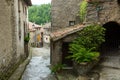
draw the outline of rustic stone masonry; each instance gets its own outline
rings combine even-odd
[[[67,52],[68,47],[64,47],[64,45],[62,44],[72,42],[77,36],[77,34],[76,33],[81,30],[85,27],[87,26],[85,25],[76,25],[74,26],[73,26],[59,30],[60,31],[56,31],[52,33],[51,33],[50,37],[51,35],[51,64],[54,65],[59,63],[63,63],[63,54],[66,54],[64,52],[66,51],[62,49],[66,49]]]
[[[74,31],[74,29],[69,31],[69,29],[71,29],[76,26],[71,26],[80,23],[79,14],[79,12],[80,4],[82,0],[52,0],[52,7],[51,14],[52,18],[51,22],[52,26],[51,41],[51,64],[63,63],[66,62],[67,60],[65,61],[64,56],[70,52],[66,52],[68,49],[68,45],[71,41],[77,37],[76,34],[77,31]],[[119,29],[120,19],[120,0],[89,0],[88,6],[87,7],[87,11],[86,18],[84,22],[86,22],[83,24],[91,24],[96,23],[100,24],[107,29],[110,25],[111,29],[106,31],[108,31],[108,33],[106,33],[106,36],[112,35],[109,33],[111,33],[116,32],[116,28],[118,33],[120,32],[118,29]],[[108,39],[106,38],[108,41],[113,41],[115,40],[119,42],[120,40],[116,33],[114,33],[115,38],[114,37],[109,37]],[[117,46],[120,45],[120,44],[117,44]],[[68,30],[66,29],[67,27],[68,29]],[[113,38],[115,39],[111,39]],[[110,44],[109,42],[108,44]],[[71,33],[72,32],[74,33]],[[69,61],[68,62],[69,64]]]
[[[52,10],[51,11],[52,21],[51,19],[52,25],[52,31],[54,31],[65,27],[69,27],[71,23],[72,24],[75,25],[73,24],[78,24],[80,22],[79,17],[79,10],[80,2],[83,0],[52,0],[52,4],[51,2],[52,6]]]
[[[115,21],[119,23],[120,23],[120,15],[119,17],[120,11],[120,5],[118,4],[120,4],[119,0],[97,0],[97,2],[92,1],[94,2],[90,3],[88,3],[87,11],[86,22],[89,23],[95,23],[104,24],[111,21]]]
[[[1,0],[0,5],[0,27],[1,25],[0,34],[0,46],[1,44],[0,49],[0,80],[8,80],[8,79],[13,72],[26,57],[26,54],[24,52],[24,31],[25,31],[23,27],[27,28],[27,23],[26,18],[27,18],[24,12],[25,12],[25,8],[24,10],[25,6],[27,11],[28,4],[27,6],[26,3],[24,1],[20,0]],[[19,32],[21,32],[21,37],[19,37]],[[24,21],[26,25],[24,27],[24,25]],[[19,17],[21,18],[19,22]],[[19,9],[17,8],[20,7]],[[19,7],[18,5],[19,3]]]

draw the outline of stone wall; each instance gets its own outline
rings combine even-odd
[[[119,23],[120,23],[120,15],[119,17],[120,9],[120,1],[118,0],[92,0],[92,3],[88,3],[87,12],[86,18],[85,22],[88,23],[95,23],[104,24],[110,21],[115,21]],[[52,25],[52,31],[54,31],[65,27],[69,27],[69,21],[75,21],[75,25],[76,24],[80,23],[79,17],[79,13],[80,3],[82,0],[64,0],[66,1],[62,0],[52,0],[52,8],[51,12],[52,20],[51,19]]]
[[[14,15],[12,8],[14,8],[12,4],[14,4],[14,1],[12,0],[11,1],[1,0],[0,7],[0,27],[1,25],[0,34],[0,38],[1,36],[0,41],[1,46],[0,49],[0,78],[1,80],[5,80],[4,77],[5,75],[2,73],[8,70],[11,66],[10,63],[12,64],[13,55],[16,56],[14,55],[16,52],[15,53],[16,49],[12,47],[15,46],[16,48],[16,45],[12,42],[16,39],[13,37],[14,32],[13,27],[15,24],[11,22],[15,20],[11,18],[13,18],[13,13]],[[8,75],[7,73],[6,75]]]
[[[78,15],[79,11],[79,7],[80,3],[82,0],[52,0],[52,4],[51,2],[52,6],[51,14],[52,18],[51,22],[52,24],[51,23],[52,27],[52,31],[54,31],[58,29],[64,28],[65,27],[69,27],[69,21],[75,21],[75,24],[78,24],[79,22],[79,13]]]
[[[1,43],[0,52],[0,80],[8,80],[9,77],[12,73],[17,67],[24,59],[23,55],[24,57],[25,53],[24,55],[24,27],[22,22],[21,25],[21,41],[18,36],[19,36],[19,15],[18,4],[18,0],[1,0],[0,5],[0,27],[1,25],[0,34],[0,45]],[[24,17],[22,14],[20,17]],[[24,3],[22,2],[21,2],[22,4]],[[24,5],[26,5],[25,2]],[[23,19],[26,20],[26,18]],[[23,0],[19,0],[21,1]],[[23,9],[22,7],[21,9]]]
[[[62,50],[62,46],[64,42],[72,42],[76,37],[77,39],[77,37],[76,33],[69,35],[59,40],[54,42],[54,44],[51,40],[51,64],[54,65],[60,63],[62,63],[62,54],[63,54]]]
[[[93,2],[92,3],[88,3],[87,9],[87,13],[85,21],[90,24],[94,23],[98,23],[102,25],[106,23],[111,21],[115,21],[119,23],[120,23],[120,1],[116,0],[93,0]],[[61,30],[60,29],[65,27],[69,27],[69,21],[73,21],[77,22],[75,24],[79,23],[79,19],[75,18],[78,17],[79,7],[81,0],[52,0],[52,29],[53,32],[57,30]],[[61,62],[62,60],[62,46],[63,42],[71,42],[76,36],[76,34],[71,34],[73,35],[70,35],[56,41],[51,41],[51,64],[53,64],[53,65]]]
[[[120,23],[120,15],[119,17],[120,11],[120,6],[118,2],[118,0],[103,0],[105,1],[101,0],[98,0],[98,5],[97,5],[90,3],[88,5],[87,9],[87,13],[86,22],[89,23],[95,23],[104,24],[110,21],[115,21],[119,23]]]

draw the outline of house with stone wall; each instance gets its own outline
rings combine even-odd
[[[120,36],[119,38],[120,30],[120,15],[119,17],[120,11],[120,1],[118,0],[87,0],[88,2],[87,9],[87,13],[85,18],[84,25],[83,24],[79,24],[81,23],[79,18],[79,14],[80,4],[82,0],[52,0],[52,7],[51,14],[52,18],[51,22],[52,26],[51,25],[52,30],[51,37],[51,64],[54,65],[60,63],[68,65],[66,66],[72,68],[73,63],[72,62],[71,60],[64,58],[69,55],[70,55],[69,50],[69,43],[73,41],[77,37],[76,33],[81,30],[88,25],[95,23],[95,24],[99,24],[105,28],[106,29],[105,36],[105,44],[104,42],[101,46],[101,53],[105,53],[107,56],[111,56],[109,53],[109,51],[113,52],[114,50],[117,52],[119,52],[115,50],[119,50],[120,46]],[[114,53],[114,55],[118,56],[118,53]],[[114,67],[114,64],[113,65]]]
[[[1,43],[0,52],[0,80],[8,80],[9,77],[14,71],[20,63],[21,62],[27,57],[27,56],[24,49],[24,38],[26,34],[27,36],[28,30],[28,12],[27,9],[29,8],[27,7],[32,5],[30,0],[1,0],[0,5],[0,27],[1,25],[0,34],[0,45]]]
[[[39,47],[43,47],[43,36],[44,30],[42,25],[34,24],[36,23],[29,22],[29,26],[30,38],[30,42],[31,46],[36,47],[34,46]]]
[[[50,45],[51,51],[51,64],[54,65],[59,63],[64,64],[68,65],[66,66],[68,67],[72,67],[72,61],[70,59],[66,59],[66,56],[70,55],[69,54],[69,43],[77,37],[76,34],[79,31],[85,26],[78,23],[80,23],[79,14],[79,8],[81,0],[52,0],[51,5],[52,5],[51,14],[52,18],[51,19],[51,32],[50,37],[51,35],[51,41]]]
[[[120,1],[118,0],[95,0],[97,1],[93,0],[95,1],[88,3],[87,9],[86,22],[87,23],[97,23],[104,27],[106,29],[105,36],[105,43],[100,47],[102,47],[102,51],[103,53],[107,53],[108,51],[115,50],[117,49],[118,51],[120,44],[120,37],[117,35],[120,34],[120,15],[119,17],[120,11]],[[96,5],[92,3],[96,3],[94,2],[99,3]]]
[[[46,47],[50,47],[50,39],[51,27],[51,23],[47,23],[43,25],[44,30],[43,37],[43,46]]]

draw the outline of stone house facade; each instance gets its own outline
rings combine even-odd
[[[29,21],[29,25],[30,37],[30,42],[31,46],[32,46],[36,47],[34,46],[39,47],[43,47],[43,34],[44,30],[42,25],[38,25],[34,23],[30,22]]]
[[[120,15],[119,17],[120,11],[120,1],[118,0],[95,0],[97,1],[93,0],[93,2],[88,3],[87,9],[86,22],[87,23],[91,24],[92,23],[97,23],[104,27],[106,29],[105,36],[105,43],[101,46],[102,50],[103,53],[107,53],[109,51],[113,50],[117,50],[119,48],[120,44],[120,37],[117,35],[120,34]],[[96,1],[97,5],[93,4],[94,3],[95,3]]]
[[[52,5],[51,14],[52,18],[51,19],[51,35],[50,33],[51,39],[50,47],[51,49],[51,64],[54,65],[59,63],[64,64],[66,64],[68,68],[72,67],[72,61],[70,59],[66,59],[66,58],[69,54],[69,43],[77,37],[76,34],[79,31],[84,27],[86,26],[78,24],[80,23],[79,14],[79,8],[81,0],[52,0],[51,5]]]
[[[51,29],[50,31],[51,27],[51,23],[47,23],[43,25],[38,25],[34,23],[30,22],[29,21],[29,26],[30,36],[30,40],[31,46],[36,47],[34,46],[39,47],[44,47],[42,46],[47,47],[49,47],[50,43],[50,35]]]
[[[43,46],[46,47],[50,47],[50,39],[51,27],[51,23],[47,23],[43,25],[44,30],[43,37]]]
[[[28,14],[27,10],[28,6],[31,6],[32,5],[30,0],[1,0],[0,5],[0,27],[1,25],[0,34],[0,42],[1,46],[0,51],[0,80],[7,80],[12,73],[17,67],[24,58],[25,60],[26,54],[24,52],[24,38],[27,33],[28,29],[27,30],[28,22],[28,17],[27,13]]]
[[[51,64],[54,65],[58,63],[61,63],[66,64],[71,67],[72,66],[72,62],[70,60],[66,60],[65,57],[69,55],[69,51],[68,46],[71,41],[77,37],[76,34],[76,32],[80,31],[82,29],[87,25],[95,23],[99,24],[105,28],[106,30],[105,34],[105,38],[106,42],[102,45],[101,46],[102,52],[105,52],[111,49],[118,49],[120,44],[120,37],[117,35],[120,34],[120,15],[119,17],[120,11],[120,1],[118,0],[87,0],[90,2],[88,2],[86,18],[84,22],[85,25],[78,24],[80,23],[78,12],[79,13],[80,4],[82,0],[52,0],[52,11],[51,12],[52,18],[51,25],[52,23],[51,44]]]
[[[52,5],[51,14],[52,18],[51,19],[52,31],[53,31],[63,28],[67,27],[72,26],[79,23],[80,22],[79,17],[79,10],[80,2],[83,0],[52,0],[51,5]]]

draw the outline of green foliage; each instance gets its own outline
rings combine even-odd
[[[72,42],[75,44],[79,44],[81,46],[86,48],[87,49],[95,48],[92,50],[98,50],[98,49],[102,42],[103,43],[105,41],[105,37],[104,39],[105,33],[105,28],[102,27],[102,26],[95,24],[91,25],[90,25],[84,28],[82,31],[78,32],[78,36],[79,36],[77,39]]]
[[[105,29],[99,25],[92,25],[85,27],[83,30],[78,33],[78,38],[73,41],[69,46],[70,53],[74,53],[66,58],[71,58],[73,60],[78,63],[85,62],[90,62],[94,60],[98,60],[97,59],[99,56],[99,52],[97,52],[97,51],[99,47],[102,43],[103,42],[105,41],[104,36],[105,36],[104,31],[105,33]]]
[[[68,58],[72,58],[72,60],[78,63],[85,62],[90,62],[96,60],[97,60],[97,59],[99,56],[99,52],[95,52],[91,51],[93,49],[87,50],[87,49],[82,47],[77,44],[75,45],[71,45],[70,50],[73,54],[74,55],[68,56]],[[77,50],[76,51],[76,49],[77,49]]]
[[[51,4],[43,4],[41,5],[34,5],[30,7],[28,11],[29,13],[29,21],[34,22],[35,22],[35,23],[40,25],[45,23],[50,22],[51,16],[50,18]]]
[[[30,38],[30,34],[28,32],[27,36],[25,36],[24,40],[25,42],[29,42]]]
[[[59,63],[55,65],[51,68],[52,73],[54,73],[58,72],[63,69],[63,67],[66,65],[62,64]]]
[[[81,22],[83,22],[85,18],[87,12],[87,8],[88,2],[85,0],[83,0],[80,5],[80,18]]]

